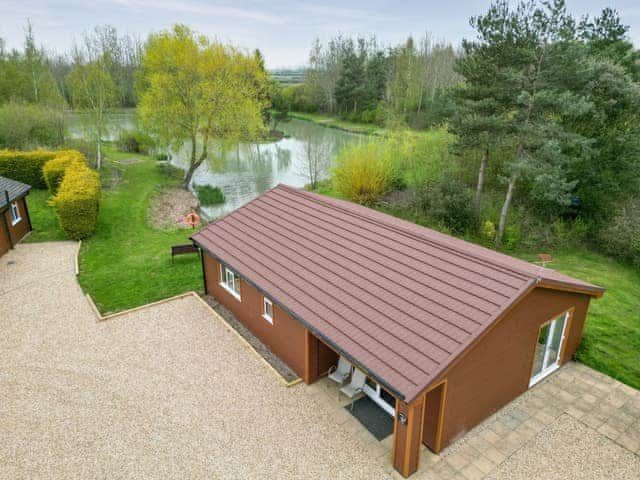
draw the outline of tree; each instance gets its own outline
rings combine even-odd
[[[488,108],[478,125],[489,126],[486,131],[504,135],[514,149],[513,158],[506,163],[507,189],[500,216],[495,245],[500,245],[506,225],[507,217],[518,180],[527,179],[531,188],[542,201],[562,206],[568,205],[577,182],[569,178],[568,173],[574,158],[591,155],[591,140],[570,129],[562,119],[579,117],[586,114],[593,105],[580,93],[573,91],[571,86],[579,74],[578,62],[572,55],[576,37],[575,22],[568,14],[563,0],[555,0],[539,7],[533,2],[522,2],[512,9],[507,1],[500,0],[491,5],[487,13],[471,19],[471,25],[479,32],[476,41],[464,41],[465,58],[459,66],[464,67],[466,62],[469,68],[462,68],[466,83],[477,96],[481,92],[485,99],[482,103],[473,105],[481,114],[483,105]],[[487,77],[480,77],[470,73],[472,63]],[[476,135],[475,142],[484,136],[484,128],[480,128],[481,135]]]
[[[308,140],[304,142],[303,148],[304,150],[303,163],[300,169],[299,174],[308,180],[310,189],[315,190],[318,184],[318,181],[324,178],[328,175],[332,149],[331,143],[325,135],[321,134],[319,135],[309,135]]]
[[[87,124],[91,135],[97,147],[96,168],[100,170],[102,162],[102,142],[107,129],[108,111],[117,103],[117,89],[103,58],[97,56],[88,60],[83,52],[76,50],[74,66],[66,78],[66,84],[71,96],[72,104],[74,109],[87,113]]]
[[[262,113],[265,104],[256,88],[256,78],[260,77],[261,71],[256,59],[230,46],[215,42],[193,32],[187,26],[175,25],[172,30],[150,35],[142,62],[142,68],[138,87],[140,120],[149,131],[163,137],[177,148],[188,140],[191,149],[189,165],[183,180],[183,188],[189,188],[194,171],[208,158],[211,140],[236,140],[252,138],[264,128]]]
[[[269,83],[269,100],[271,105],[275,111],[271,116],[272,124],[271,130],[276,131],[280,122],[285,122],[289,121],[289,113],[291,109],[291,103],[285,94],[283,88],[278,80],[271,80]]]

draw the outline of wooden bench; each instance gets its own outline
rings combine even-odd
[[[189,254],[194,253],[200,254],[200,249],[196,246],[192,244],[183,244],[171,246],[171,250],[172,264],[174,261],[174,257],[177,255]]]

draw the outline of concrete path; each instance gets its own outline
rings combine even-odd
[[[334,387],[325,382],[284,388],[269,369],[194,296],[178,299],[98,323],[74,276],[75,242],[23,244],[0,260],[0,479],[45,478],[221,478],[264,479],[299,478],[368,479],[400,478],[390,465],[391,436],[379,443],[340,405]],[[496,414],[440,455],[424,450],[421,467],[413,479],[534,479],[640,479],[640,393],[580,364],[569,364]]]

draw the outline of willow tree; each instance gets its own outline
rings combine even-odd
[[[138,87],[139,101],[138,110],[143,126],[173,147],[179,148],[186,142],[190,142],[190,152],[189,165],[182,183],[183,188],[187,189],[196,170],[209,156],[212,140],[244,140],[253,138],[264,128],[262,114],[265,99],[260,95],[258,86],[263,82],[267,83],[266,75],[256,58],[228,45],[210,40],[204,36],[197,35],[186,26],[176,24],[172,30],[150,35],[143,58]]]

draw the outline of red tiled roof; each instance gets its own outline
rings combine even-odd
[[[303,322],[318,336],[351,359],[392,392],[408,401],[412,400],[508,307],[536,284],[573,290],[599,296],[603,289],[420,226],[350,203],[279,185],[194,235],[192,240],[230,267]]]

